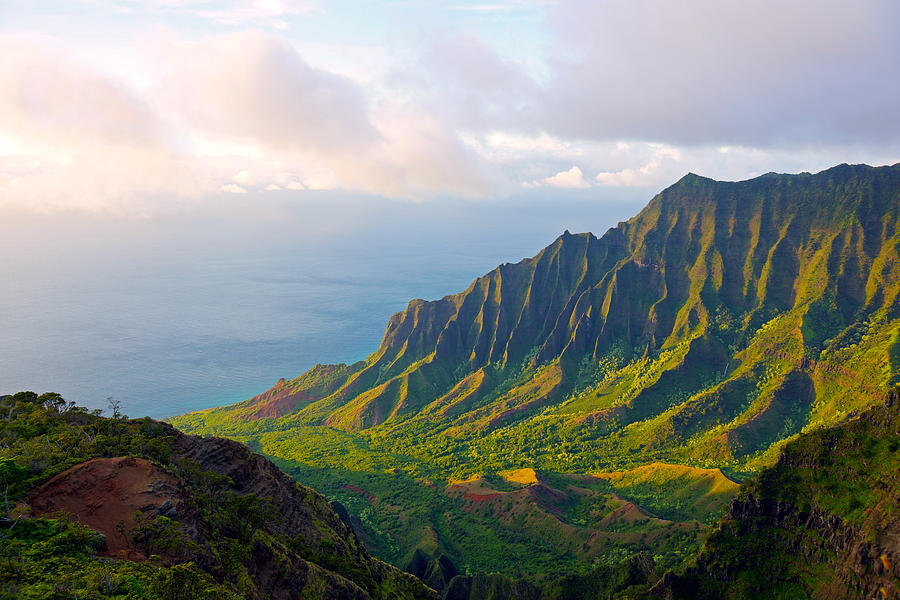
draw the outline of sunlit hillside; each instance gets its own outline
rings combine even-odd
[[[873,404],[900,375],[900,260],[899,255],[900,167],[839,166],[814,175],[768,175],[735,184],[688,175],[661,193],[637,216],[600,236],[566,233],[533,258],[502,266],[473,282],[465,292],[429,302],[417,300],[391,318],[380,347],[363,363],[319,367],[260,396],[233,406],[184,415],[172,421],[185,431],[230,436],[274,458],[289,472],[349,505],[372,548],[402,567],[419,548],[477,570],[544,571],[558,567],[561,552],[573,566],[641,550],[660,552],[671,538],[713,519],[736,491],[727,478],[739,480],[774,461],[784,443],[804,431],[834,424]],[[560,526],[608,533],[608,544],[553,547],[527,535],[548,529],[513,510],[472,508],[465,499],[521,494],[501,472],[533,468],[554,500],[529,499],[527,507]],[[633,502],[645,517],[639,524],[610,517],[619,501]],[[569,476],[592,476],[597,498],[573,489]],[[661,537],[654,534],[654,517],[678,522]],[[516,562],[489,549],[518,547]],[[610,535],[624,528],[636,531],[634,538]],[[480,492],[459,492],[477,480]]]

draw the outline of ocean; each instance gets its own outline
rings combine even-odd
[[[5,215],[0,224],[0,277],[3,283],[0,306],[0,393],[54,391],[88,408],[105,408],[112,397],[127,416],[163,418],[194,410],[237,402],[266,390],[280,377],[293,378],[317,363],[353,362],[364,358],[378,347],[388,319],[414,298],[434,299],[464,290],[472,280],[499,264],[533,256],[565,230],[600,233],[637,213],[651,195],[642,190],[623,199],[595,201],[528,198],[520,202],[394,202],[382,200],[351,201],[329,195],[301,204],[245,199],[239,204],[139,218],[104,215]]]

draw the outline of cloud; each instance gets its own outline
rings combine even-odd
[[[225,3],[221,8],[208,8],[208,3],[196,1],[190,11],[195,15],[228,25],[236,25],[271,21],[276,28],[284,28],[284,22],[281,18],[306,13],[316,8],[316,4],[306,0],[293,1],[277,0],[258,0],[248,3],[243,2]]]
[[[154,202],[178,208],[220,192],[239,193],[267,180],[287,189],[344,189],[418,200],[444,193],[477,196],[491,192],[489,170],[450,125],[415,106],[386,101],[373,108],[363,89],[347,78],[308,65],[287,41],[255,31],[160,46],[158,70],[163,73],[140,94],[132,85],[69,57],[75,54],[49,39],[0,35],[0,54],[11,59],[0,61],[0,154],[0,203],[51,211],[65,206],[91,210],[150,210]]]
[[[233,143],[325,154],[352,149],[358,151],[376,143],[381,136],[368,119],[366,99],[361,89],[347,79],[310,66],[302,59],[288,42],[257,31],[211,37],[198,42],[176,44],[167,50],[168,75],[161,83],[166,103],[174,109],[184,124],[204,136]]]
[[[590,183],[586,181],[581,170],[578,166],[572,166],[569,170],[560,172],[552,176],[541,179],[541,183],[555,187],[564,188],[574,188],[581,189],[590,187]]]
[[[615,171],[599,172],[594,179],[601,185],[624,187],[648,187],[671,182],[678,170],[684,168],[679,164],[682,154],[674,148],[658,147],[653,153],[653,157],[647,162],[638,168],[625,168]]]
[[[70,58],[70,54],[46,38],[31,36],[0,36],[0,110],[0,166],[0,205],[24,207],[38,212],[78,207],[90,210],[116,210],[128,204],[128,210],[142,212],[154,204],[150,197],[165,193],[184,198],[195,197],[202,191],[203,183],[193,171],[190,157],[184,154],[153,107],[126,85]]]
[[[475,154],[461,142],[457,132],[444,121],[422,111],[418,106],[394,101],[371,107],[362,88],[349,79],[309,66],[288,42],[259,32],[244,32],[178,46],[168,62],[175,65],[162,85],[179,120],[216,149],[224,145],[248,148],[248,154],[302,167],[304,186],[311,189],[347,188],[406,198],[419,198],[447,192],[479,196],[490,191],[489,183]]]
[[[655,177],[659,167],[659,161],[654,161],[636,169],[629,168],[613,172],[602,172],[597,174],[595,178],[599,183],[603,185],[623,187],[645,187],[654,183]]]
[[[894,108],[900,91],[900,78],[885,75],[900,72],[900,36],[895,35],[900,18],[900,3],[883,0],[865,0],[851,3],[838,0],[798,0],[787,4],[776,0],[698,0],[689,4],[658,0],[635,0],[627,2],[597,2],[586,0],[563,0],[551,16],[557,51],[551,62],[543,124],[556,135],[604,139],[636,139],[683,144],[738,144],[759,146],[900,141],[900,113]]]
[[[211,4],[201,0],[161,0],[150,5],[129,0],[92,0],[100,5],[178,22],[178,30],[140,31],[140,42],[99,42],[99,46],[38,36],[0,35],[0,206],[130,212],[183,209],[238,191],[296,191],[292,198],[310,197],[304,190],[344,190],[409,199],[495,196],[520,192],[522,184],[582,190],[603,186],[662,186],[691,171],[718,178],[740,178],[771,170],[813,170],[838,162],[895,162],[900,159],[900,113],[894,108],[900,87],[900,40],[893,25],[900,21],[900,3],[866,0],[850,5],[832,0],[696,2],[677,4],[662,0],[611,2],[565,0],[547,5],[548,21],[543,30],[532,17],[504,19],[513,30],[498,37],[494,19],[482,29],[451,30],[461,22],[444,7],[415,13],[427,26],[427,43],[399,25],[388,32],[378,22],[349,48],[271,34],[280,21],[301,14],[311,23],[331,9],[327,4],[272,2]],[[543,2],[460,2],[467,11],[543,6]]]
[[[230,26],[248,25],[255,26],[270,26],[281,30],[290,25],[282,19],[289,17],[308,13],[318,8],[318,4],[310,0],[255,0],[250,2],[232,1],[222,1],[214,3],[209,0],[157,0],[150,2],[139,0],[108,0],[104,3],[116,12],[129,13],[141,10],[147,12],[165,15],[191,16],[223,25]]]
[[[542,5],[552,3],[552,0],[520,0],[520,1],[493,3],[482,3],[478,2],[472,3],[463,3],[446,6],[445,10],[480,13],[502,13],[526,9],[531,5]]]
[[[481,38],[469,32],[450,35],[438,35],[429,41],[423,52],[417,53],[417,59],[396,69],[390,80],[391,84],[403,89],[432,111],[443,116],[461,130],[495,131],[512,130],[533,134],[544,102],[544,92],[522,64],[512,59],[501,56]]]
[[[246,170],[242,170],[234,175],[232,178],[234,182],[243,186],[255,186],[257,183],[257,178],[255,174],[250,171]]]
[[[592,0],[562,0],[549,10],[545,63],[535,66],[526,51],[505,55],[473,33],[436,34],[414,64],[406,65],[394,83],[413,88],[415,95],[467,133],[497,131],[528,136],[544,133],[567,140],[613,141],[632,140],[684,145],[737,145],[767,147],[900,143],[900,114],[894,106],[900,93],[900,78],[887,75],[900,72],[900,4],[889,0],[798,0],[786,4],[778,0],[698,0],[688,3],[654,0],[599,2]]]
[[[526,181],[542,185],[546,175],[576,164],[585,172],[600,174],[585,181],[589,185],[654,187],[673,182],[690,169],[717,177],[739,177],[754,172],[767,163],[767,169],[786,170],[775,158],[807,170],[823,165],[824,156],[836,162],[870,161],[879,164],[900,160],[900,113],[892,106],[900,95],[900,78],[884,76],[900,71],[900,40],[893,25],[900,22],[900,4],[883,0],[864,0],[857,5],[833,0],[800,0],[787,6],[777,0],[675,3],[662,0],[623,2],[563,0],[549,10],[545,62],[536,65],[528,51],[506,49],[470,32],[435,34],[414,61],[396,68],[389,84],[457,130],[462,140],[506,181]],[[659,146],[680,150],[683,160],[655,154]],[[720,159],[720,147],[744,148],[728,161]]]
[[[34,36],[1,36],[0,41],[0,80],[4,84],[0,89],[0,110],[4,116],[3,129],[6,134],[24,137],[51,135],[54,142],[81,144],[89,135],[89,140],[107,143],[147,145],[161,143],[161,125],[152,109],[126,86],[89,67],[76,63],[48,39]]]

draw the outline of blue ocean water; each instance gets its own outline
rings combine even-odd
[[[119,401],[126,415],[162,418],[193,410],[236,402],[266,390],[280,377],[293,378],[317,363],[357,361],[376,350],[389,317],[413,298],[433,299],[463,290],[475,278],[499,264],[534,255],[564,230],[600,233],[636,213],[649,195],[637,195],[619,202],[532,201],[519,205],[504,203],[446,203],[339,202],[329,198],[299,206],[238,205],[221,210],[145,219],[73,216],[7,217],[0,224],[0,282],[0,394],[23,390],[54,391],[89,408],[106,408],[108,396]]]

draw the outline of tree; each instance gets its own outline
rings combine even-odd
[[[66,402],[62,396],[58,393],[52,392],[48,392],[40,395],[36,400],[41,403],[45,409],[59,412],[66,407]]]
[[[127,417],[121,413],[121,401],[110,396],[106,398],[108,406],[112,413],[111,417],[114,419],[123,419]]]

